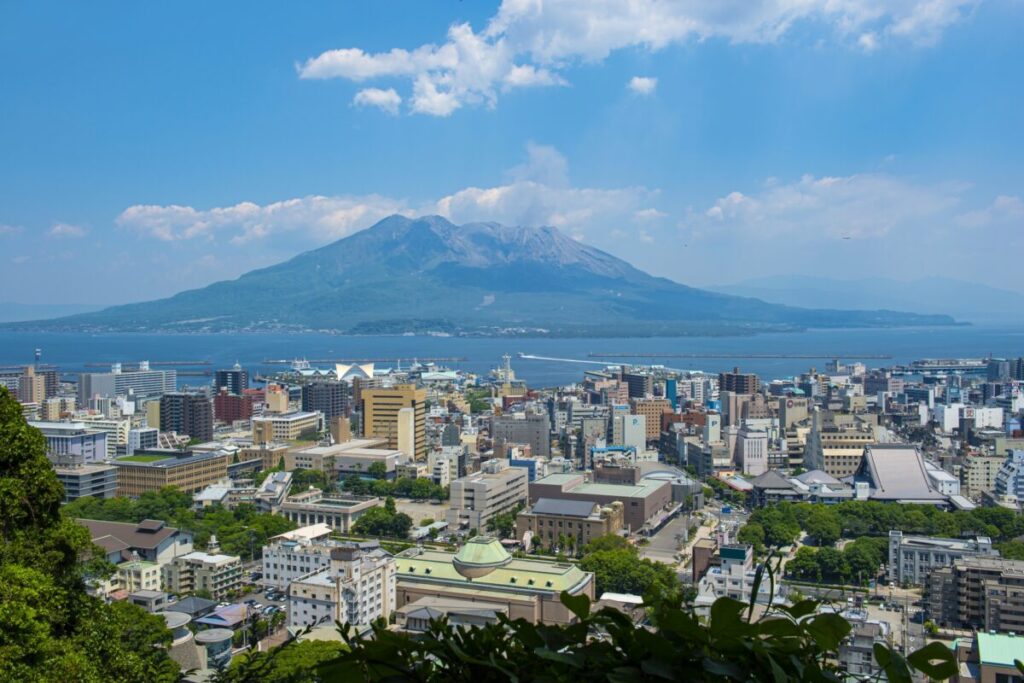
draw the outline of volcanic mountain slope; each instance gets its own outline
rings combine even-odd
[[[437,215],[413,219],[394,215],[365,230],[285,262],[161,300],[119,306],[55,320],[13,324],[6,326],[38,329],[109,331],[218,331],[264,329],[330,330],[345,333],[398,333],[422,331],[488,334],[543,330],[557,335],[602,336],[724,334],[811,327],[847,327],[954,324],[948,316],[879,311],[848,311],[796,308],[698,289],[647,274],[616,257],[567,237],[554,228],[509,227],[489,222],[457,226]]]

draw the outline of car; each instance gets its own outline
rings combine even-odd
[[[245,604],[250,606],[254,606],[258,603],[255,599],[246,599],[243,604]]]

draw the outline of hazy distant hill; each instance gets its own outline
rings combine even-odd
[[[562,335],[733,334],[763,330],[813,327],[953,324],[951,317],[879,311],[806,310],[697,289],[643,273],[624,261],[569,238],[553,228],[508,227],[488,222],[457,226],[438,216],[412,219],[394,215],[361,232],[267,268],[158,301],[133,304],[19,327],[72,330],[215,331],[250,329],[314,329],[353,333],[397,333],[421,331],[496,334],[541,329]]]
[[[50,319],[82,313],[100,310],[105,307],[98,305],[76,304],[29,304],[10,302],[0,302],[0,322],[8,322],[38,320]]]
[[[740,296],[755,296],[769,302],[793,306],[810,307],[845,307],[863,309],[888,308],[898,310],[911,310],[921,313],[944,313],[969,322],[1020,322],[1024,309],[1024,294],[946,277],[931,277],[908,281],[879,278],[848,280],[791,275],[750,279],[731,285],[711,287],[713,291]]]

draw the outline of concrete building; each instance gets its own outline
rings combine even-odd
[[[58,479],[64,487],[64,499],[65,503],[84,497],[94,497],[103,499],[115,497],[117,493],[117,469],[114,465],[98,464],[66,465],[54,464],[54,470]]]
[[[737,434],[736,453],[736,460],[739,467],[744,474],[757,477],[768,470],[768,434],[765,430],[742,427]]]
[[[223,599],[227,594],[240,588],[242,583],[242,564],[239,556],[233,556],[195,551],[175,558],[162,567],[163,587],[167,592],[181,594],[206,591],[216,600]]]
[[[194,440],[204,442],[213,440],[213,407],[211,401],[205,395],[181,392],[165,393],[160,399],[160,430],[165,431],[173,431],[179,434],[186,434]]]
[[[758,375],[751,373],[741,373],[739,368],[735,367],[732,372],[724,372],[719,374],[718,381],[720,391],[729,391],[738,394],[753,394],[758,392],[760,388],[760,381]]]
[[[229,454],[223,451],[196,453],[186,451],[154,449],[140,452],[112,461],[117,468],[118,496],[137,497],[148,491],[157,491],[166,486],[174,486],[188,493],[195,493],[228,476]]]
[[[314,488],[289,496],[281,506],[279,513],[296,524],[302,526],[325,524],[335,531],[349,533],[353,524],[368,510],[383,503],[379,498],[350,496],[339,498],[325,497],[320,489]]]
[[[87,406],[89,399],[97,396],[106,397],[125,396],[130,393],[139,398],[157,397],[163,394],[176,391],[177,385],[176,370],[150,370],[148,362],[141,362],[137,370],[122,371],[121,363],[115,363],[109,373],[83,373],[79,375],[78,392],[78,404]]]
[[[949,566],[933,570],[927,580],[926,608],[930,619],[941,626],[962,629],[1024,633],[1024,562],[995,557],[975,556],[956,560]]]
[[[955,643],[954,653],[959,667],[956,675],[950,679],[950,683],[1020,683],[1024,679],[1014,661],[1022,659],[1022,634],[1012,634],[975,633],[972,637],[958,639]]]
[[[851,624],[851,631],[838,647],[837,660],[844,672],[851,676],[858,676],[857,680],[866,680],[883,672],[875,658],[874,649],[875,644],[888,645],[891,630],[888,622],[869,619],[866,610],[846,610],[841,614]]]
[[[292,581],[325,568],[329,563],[329,550],[342,542],[329,539],[333,529],[326,524],[316,524],[295,529],[272,538],[262,547],[262,584],[269,587],[285,590]]]
[[[533,545],[550,549],[560,545],[563,539],[571,538],[572,547],[579,549],[592,540],[607,535],[617,535],[623,528],[624,506],[619,501],[603,507],[595,502],[572,500],[560,500],[541,498],[516,516],[516,538],[522,540],[527,533],[531,534]]]
[[[646,441],[655,441],[660,437],[661,429],[662,415],[673,412],[671,402],[665,398],[636,398],[631,400],[631,410],[633,414],[643,416],[645,420]]]
[[[919,585],[926,583],[930,573],[936,569],[950,566],[959,559],[978,556],[998,557],[999,553],[992,546],[991,540],[987,537],[980,536],[973,540],[948,539],[933,537],[905,536],[901,530],[891,530],[889,534],[888,580],[893,583]]]
[[[213,387],[215,392],[219,393],[224,388],[229,394],[238,395],[242,395],[245,390],[249,388],[249,376],[248,371],[244,369],[237,363],[232,368],[217,370],[215,374]]]
[[[159,447],[159,429],[154,427],[140,427],[129,430],[127,435],[126,454],[131,455],[138,451],[143,450],[154,449]]]
[[[971,455],[965,459],[960,471],[961,481],[961,493],[970,498],[979,499],[984,493],[992,493],[995,489],[997,476],[1006,458],[1000,455]]]
[[[756,575],[756,571],[753,560],[753,550],[751,546],[742,544],[730,544],[719,547],[719,564],[708,568],[698,585],[698,596],[694,604],[700,609],[708,608],[717,598],[726,596],[747,604],[753,594]],[[767,581],[758,586],[757,601],[763,603],[768,601],[771,589]],[[776,586],[776,596],[783,587]]]
[[[488,606],[501,605],[511,619],[523,618],[533,623],[568,624],[577,620],[561,602],[560,593],[567,590],[571,595],[586,595],[593,601],[595,597],[594,574],[581,570],[577,564],[544,560],[512,558],[496,539],[482,536],[472,538],[456,553],[424,548],[410,548],[395,556],[397,575],[396,604],[399,609],[426,598],[460,600]]]
[[[355,439],[328,446],[316,446],[288,452],[285,457],[286,469],[311,469],[325,472],[332,479],[349,474],[366,475],[370,473],[370,468],[376,463],[384,464],[384,477],[390,480],[396,478],[397,467],[409,458],[402,451],[386,448],[386,439],[376,438],[374,439]]]
[[[301,407],[304,412],[321,412],[327,420],[340,416],[348,416],[350,412],[351,388],[348,383],[334,380],[312,381],[301,387]]]
[[[496,460],[489,460],[483,464],[480,471],[452,481],[450,485],[449,509],[446,514],[446,520],[453,529],[462,526],[484,532],[488,520],[497,515],[511,511],[520,503],[525,504],[528,496],[528,473],[526,469],[508,466],[507,462]]]
[[[91,429],[107,432],[107,453],[109,458],[116,457],[121,450],[126,449],[127,445],[128,435],[131,429],[131,419],[124,417],[105,417],[101,415],[86,415],[78,417],[77,421]]]
[[[497,449],[499,444],[529,444],[533,456],[550,457],[551,447],[550,420],[546,415],[519,413],[514,413],[510,415],[494,416],[491,421],[491,435]]]
[[[54,462],[74,462],[85,464],[101,462],[108,458],[107,435],[106,431],[90,428],[81,422],[29,422],[30,426],[40,430],[46,439],[48,457]]]
[[[249,394],[242,395],[230,393],[227,388],[222,388],[213,398],[213,409],[214,419],[220,422],[232,423],[238,421],[243,421],[251,419],[254,409],[254,397]]]
[[[852,425],[821,424],[816,418],[808,434],[805,449],[805,468],[821,470],[838,479],[853,475],[860,465],[865,448],[875,442],[874,431],[869,425]],[[816,411],[815,418],[819,415]]]
[[[996,475],[994,489],[995,495],[1003,499],[1014,499],[1019,503],[1024,500],[1024,450],[1011,450]]]
[[[280,443],[313,437],[324,429],[323,414],[316,412],[293,411],[281,413],[267,413],[262,416],[252,418],[253,443],[257,445],[275,442]]]
[[[414,442],[415,460],[426,460],[428,450],[425,432],[426,408],[426,390],[410,384],[406,384],[388,388],[373,388],[361,389],[360,394],[362,413],[362,435],[388,439],[388,448],[399,449],[399,413],[402,408],[412,408],[414,412]]]
[[[348,543],[329,548],[327,566],[291,582],[288,588],[288,624],[292,627],[304,627],[334,621],[356,625],[366,625],[378,619],[388,619],[396,607],[396,562],[392,556],[377,545]]]
[[[607,506],[620,501],[624,507],[623,523],[629,532],[638,533],[649,523],[655,523],[661,514],[672,506],[672,486],[669,481],[644,479],[636,484],[611,484],[587,483],[582,473],[554,474],[531,483],[529,487],[530,502],[535,503],[542,498],[585,501]]]
[[[634,447],[638,453],[647,449],[647,429],[646,416],[635,414],[613,414],[612,421],[612,433],[610,445],[615,446]]]

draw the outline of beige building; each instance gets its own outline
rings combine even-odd
[[[37,373],[34,366],[30,365],[25,367],[22,375],[20,376],[18,386],[18,400],[23,403],[29,403],[42,404],[46,397],[46,385],[45,376]]]
[[[211,554],[196,551],[175,558],[163,567],[163,576],[164,590],[170,593],[183,594],[206,590],[216,601],[226,597],[229,592],[239,589],[242,584],[242,565],[239,557],[220,554]]]
[[[450,485],[449,509],[446,514],[448,524],[453,528],[464,526],[481,532],[485,530],[487,522],[496,515],[511,511],[521,503],[525,504],[528,496],[528,470],[524,468],[509,467],[506,461],[490,460],[483,464],[480,471],[452,481]]]
[[[361,396],[363,421],[362,430],[363,436],[386,438],[389,449],[400,449],[399,441],[401,437],[405,446],[413,451],[416,459],[425,460],[427,456],[427,445],[425,433],[426,407],[426,390],[409,384],[386,388],[362,389]],[[408,413],[400,413],[405,408],[412,408],[412,447],[409,446],[409,420]]]
[[[161,429],[160,418],[160,400],[150,400],[145,403],[146,425],[151,428]]]
[[[286,470],[307,469],[323,471],[333,478],[349,474],[368,474],[373,463],[382,463],[385,468],[385,478],[394,479],[398,465],[409,458],[402,451],[386,448],[387,442],[382,438],[369,438],[367,439],[356,439],[328,446],[316,446],[290,451],[286,457]]]
[[[264,413],[277,413],[281,414],[289,412],[289,393],[287,387],[275,384],[268,384],[265,391]]]
[[[631,400],[631,413],[644,416],[646,421],[646,437],[648,441],[656,440],[660,437],[663,414],[672,412],[672,405],[670,400],[666,398],[640,398]]]
[[[606,535],[617,534],[624,528],[624,505],[619,501],[603,506],[591,501],[561,500],[540,498],[533,505],[519,513],[516,518],[516,538],[522,540],[527,532],[532,534],[532,544],[548,549],[559,546],[564,542],[574,548],[581,548],[592,540]]]
[[[288,442],[315,435],[323,429],[323,414],[319,412],[310,412],[295,411],[279,414],[266,414],[260,417],[253,417],[251,421],[254,445],[267,444],[273,442]]]
[[[588,483],[582,473],[554,473],[529,484],[530,503],[535,503],[542,498],[596,503],[603,506],[608,506],[618,501],[624,505],[624,524],[631,533],[637,533],[650,524],[656,523],[659,518],[672,504],[672,484],[667,480],[644,479],[634,484]]]
[[[259,458],[261,461],[261,469],[266,470],[273,469],[279,465],[285,459],[285,469],[287,469],[286,456],[289,450],[288,445],[272,442],[256,444],[250,447],[244,447],[239,449],[238,454],[239,460],[242,462]]]
[[[316,572],[294,580],[288,585],[288,624],[293,627],[304,627],[329,622],[349,623],[355,625],[367,625],[377,619],[388,619],[396,607],[396,563],[394,558],[376,544],[360,544],[350,543],[331,548],[328,553],[328,565]]]
[[[119,496],[136,497],[147,491],[157,491],[166,486],[173,486],[189,493],[195,493],[227,477],[230,455],[222,451],[194,454],[187,451],[162,450],[146,450],[112,461],[117,468],[117,492]]]
[[[400,609],[424,599],[460,600],[487,606],[499,605],[512,619],[523,618],[533,623],[572,624],[577,618],[560,602],[560,592],[566,591],[573,595],[586,595],[593,601],[595,597],[595,582],[593,573],[582,571],[577,564],[544,560],[512,558],[496,539],[482,536],[472,538],[456,553],[424,548],[410,548],[395,556],[397,576],[396,607]]]
[[[985,493],[994,491],[997,475],[1006,458],[1005,456],[983,455],[973,455],[966,458],[961,469],[961,493],[967,497],[979,498]]]
[[[91,416],[87,415],[74,420],[89,428],[107,432],[107,442],[108,458],[116,457],[119,446],[125,447],[128,443],[128,437],[132,422],[127,418],[107,418],[100,416]]]
[[[838,414],[829,414],[829,421],[822,424],[820,414],[815,411],[811,428],[808,434],[805,450],[805,466],[807,470],[820,469],[836,479],[840,479],[853,475],[860,466],[865,447],[876,443],[873,425],[861,422],[854,416]]]

